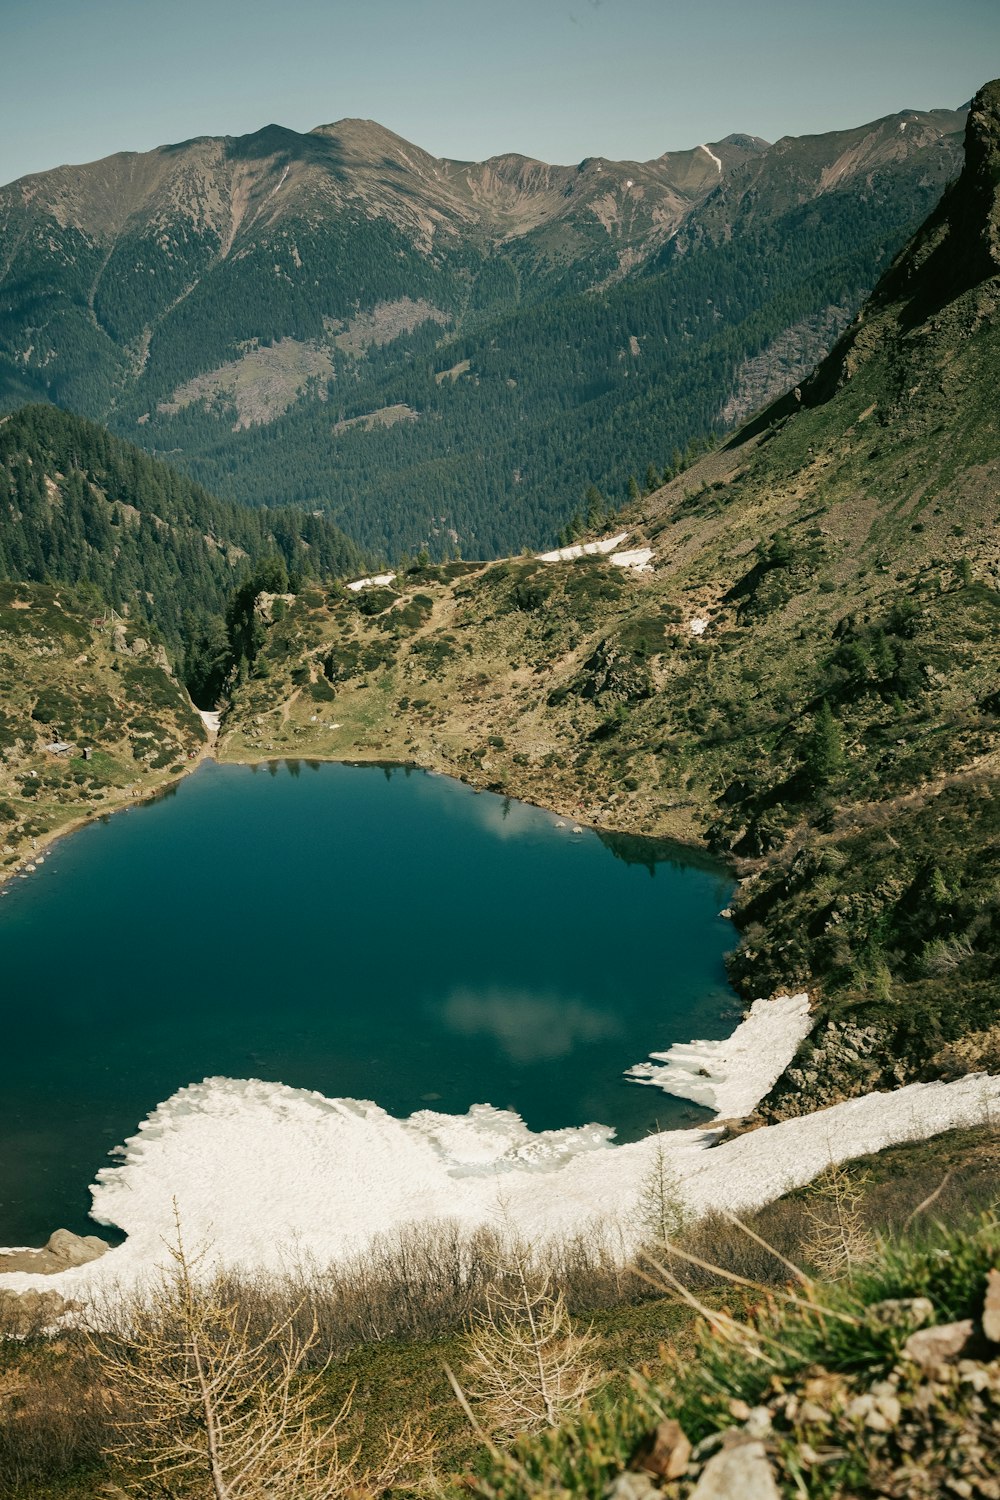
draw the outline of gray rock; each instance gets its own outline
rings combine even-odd
[[[606,1488],[604,1492],[605,1500],[652,1500],[662,1494],[649,1474],[635,1471],[626,1471],[619,1474]]]
[[[0,1288],[0,1339],[32,1337],[51,1329],[58,1319],[78,1305],[65,1299],[55,1292],[28,1290],[17,1292]]]
[[[972,1319],[959,1322],[922,1329],[910,1335],[904,1346],[903,1354],[927,1371],[933,1371],[941,1364],[958,1358],[973,1340],[974,1330]]]
[[[112,1247],[96,1236],[80,1237],[62,1228],[53,1233],[45,1247],[36,1250],[32,1249],[15,1251],[0,1255],[0,1275],[9,1272],[23,1272],[46,1275],[59,1273],[70,1268],[86,1264],[96,1259]]]
[[[100,1257],[111,1247],[97,1236],[78,1236],[65,1229],[60,1229],[51,1234],[45,1249],[62,1260],[67,1266],[77,1266],[88,1263]]]
[[[744,1425],[744,1430],[751,1439],[762,1440],[770,1435],[772,1428],[772,1416],[768,1408],[759,1406],[752,1409]]]
[[[724,1449],[708,1460],[689,1500],[780,1500],[780,1494],[762,1442],[750,1441]]]
[[[930,1299],[926,1297],[887,1299],[872,1305],[867,1309],[868,1321],[882,1327],[910,1326],[920,1328],[930,1323],[934,1315],[934,1306]]]

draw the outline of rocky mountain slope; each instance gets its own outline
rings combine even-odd
[[[877,272],[931,207],[959,164],[960,112],[909,112],[851,130],[768,143],[742,135],[641,163],[592,159],[564,168],[510,155],[472,164],[435,158],[370,121],[343,121],[302,135],[273,125],[249,137],[198,140],[27,177],[0,191],[0,403],[44,398],[109,423],[115,431],[169,457],[226,498],[325,508],[362,544],[396,556],[405,547],[488,555],[553,538],[592,481],[622,496],[629,472],[667,463],[673,449],[725,422],[729,400],[766,398],[789,369],[788,330],[812,329],[798,356],[800,367],[844,325]],[[747,397],[745,362],[758,361]]]
[[[742,871],[736,916],[745,936],[730,968],[743,995],[807,984],[817,997],[818,1028],[770,1108],[797,1111],[842,1094],[997,1060],[1000,689],[995,643],[1000,616],[1000,453],[992,388],[1000,357],[996,317],[1000,83],[978,94],[968,123],[965,170],[817,373],[728,443],[627,513],[606,549],[555,563],[528,556],[496,564],[414,568],[381,587],[308,593],[271,633],[224,723],[223,752],[238,757],[287,754],[416,760],[497,790],[541,801],[613,833],[652,832],[704,838]]]

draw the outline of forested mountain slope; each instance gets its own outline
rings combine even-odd
[[[273,125],[247,138],[204,139],[28,177],[0,191],[0,402],[46,399],[86,414],[168,458],[226,499],[324,509],[364,547],[392,556],[427,543],[433,552],[486,556],[552,540],[592,482],[620,500],[631,472],[661,471],[690,439],[728,424],[805,371],[850,318],[864,293],[958,168],[960,112],[909,112],[851,130],[768,143],[742,135],[640,164],[593,159],[563,168],[509,155],[478,164],[436,159],[369,121],[345,121],[301,135]]]
[[[817,995],[818,1030],[770,1108],[787,1111],[907,1078],[996,1062],[1000,844],[1000,510],[1000,438],[994,389],[1000,353],[996,311],[1000,285],[1000,83],[978,94],[968,125],[966,168],[816,375],[713,454],[624,515],[622,548],[651,550],[650,572],[595,555],[555,564],[524,557],[497,564],[415,568],[384,589],[313,596],[271,632],[224,722],[223,752],[239,757],[289,753],[414,760],[581,817],[612,833],[654,832],[704,838],[742,870],[736,917],[746,933],[731,972],[746,997],[804,984]]]
[[[357,571],[362,565],[361,553],[327,519],[297,509],[249,509],[216,499],[195,483],[94,424],[47,406],[30,406],[0,421],[0,579],[85,586],[96,609],[111,607],[148,632],[151,627],[176,654],[187,644],[200,618],[223,613],[237,582],[265,557],[278,556],[293,575],[330,577]]]

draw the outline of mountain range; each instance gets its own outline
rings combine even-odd
[[[43,398],[100,421],[172,462],[224,498],[252,504],[291,503],[326,512],[367,550],[397,558],[403,550],[487,556],[551,542],[593,484],[618,503],[632,476],[661,475],[692,440],[728,426],[806,373],[855,313],[862,297],[959,168],[964,110],[907,111],[854,129],[769,143],[741,134],[641,163],[592,158],[568,168],[507,154],[479,164],[435,158],[371,121],[347,120],[302,134],[273,125],[245,138],[206,138],[25,177],[0,191],[0,406]]]

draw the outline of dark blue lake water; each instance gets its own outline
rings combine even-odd
[[[88,1186],[107,1155],[154,1106],[182,1086],[212,1074],[277,1080],[332,1095],[371,1098],[398,1116],[426,1107],[457,1113],[480,1101],[517,1110],[534,1131],[595,1121],[616,1126],[621,1140],[705,1117],[705,1112],[622,1078],[623,1069],[678,1040],[727,1035],[737,1010],[722,964],[734,932],[717,914],[732,890],[726,871],[675,846],[575,833],[548,813],[421,772],[287,761],[259,767],[205,765],[162,799],[107,819],[57,844],[34,876],[12,882],[0,902],[2,1049],[0,1103],[0,1245],[39,1242],[60,1225],[87,1233]]]

